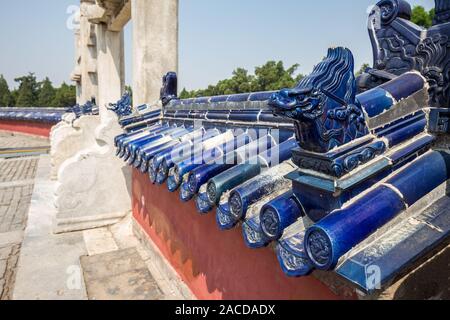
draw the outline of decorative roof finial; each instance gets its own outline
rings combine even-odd
[[[435,0],[435,6],[436,14],[433,23],[435,25],[450,22],[450,1],[446,0]]]

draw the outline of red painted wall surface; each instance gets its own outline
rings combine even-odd
[[[0,130],[30,134],[45,137],[49,137],[51,129],[55,124],[26,121],[2,120],[0,120]]]
[[[134,169],[133,174],[133,214],[135,219],[141,226],[197,297],[201,299],[223,299],[227,300],[250,299],[258,300],[277,299],[338,299],[324,284],[312,277],[300,278],[289,278],[282,272],[274,252],[268,248],[257,250],[248,249],[245,245],[240,228],[225,232],[219,230],[216,224],[214,212],[204,216],[198,214],[193,202],[185,204],[180,201],[178,192],[170,193],[165,186],[155,186],[150,183],[148,177]]]

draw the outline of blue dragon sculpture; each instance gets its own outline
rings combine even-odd
[[[177,75],[175,72],[169,72],[163,77],[162,82],[163,80],[163,85],[160,92],[160,98],[163,105],[164,106],[168,105],[169,104],[171,100],[177,99],[177,90],[178,86]]]
[[[109,106],[109,110],[113,111],[114,112],[120,117],[125,117],[130,115],[133,113],[132,104],[132,97],[130,93],[129,92],[125,92],[119,101],[115,103],[110,103]]]
[[[302,149],[319,153],[325,153],[335,148],[365,135],[369,132],[361,106],[356,97],[356,82],[354,74],[354,57],[349,49],[340,47],[329,49],[327,57],[315,67],[310,75],[302,79],[294,89],[284,89],[272,95],[269,105],[277,116],[294,119],[297,138]]]
[[[69,108],[66,112],[75,114],[76,118],[79,118],[84,115],[98,115],[99,110],[97,106],[96,105],[94,97],[91,101],[88,101],[83,105],[76,104],[76,105]]]

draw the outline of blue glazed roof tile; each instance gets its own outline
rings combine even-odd
[[[424,211],[411,217],[405,217],[405,219],[395,226],[390,226],[382,238],[375,239],[368,239],[362,246],[363,249],[355,249],[341,265],[337,268],[336,272],[340,275],[352,282],[370,294],[378,289],[377,284],[382,283],[386,283],[402,273],[404,266],[411,265],[432,250],[440,243],[449,236],[450,228],[450,197],[444,196],[433,205]],[[372,275],[378,275],[379,279],[375,282],[369,280]]]
[[[181,180],[179,184],[173,186],[171,190],[174,191],[181,186],[180,195],[182,201],[195,200],[199,214],[207,214],[214,210],[218,224],[219,229],[227,230],[236,226],[236,221],[232,219],[231,206],[235,205],[229,202],[230,192],[226,193],[219,205],[211,204],[208,194],[208,185],[203,182],[201,187],[194,193],[190,190],[189,182]],[[302,241],[304,233],[294,233],[290,236],[284,236],[277,242],[276,253],[283,271],[289,276],[299,276],[309,274],[313,269],[312,264],[303,248]],[[238,110],[234,111],[212,110],[207,112],[184,110],[179,110],[174,113],[169,111],[165,112],[175,118],[199,118],[206,117],[209,121],[229,119],[231,115],[242,121],[241,125],[246,122],[253,126],[258,125],[262,113],[257,110]],[[248,247],[256,248],[267,246],[271,241],[264,233],[258,211],[272,200],[264,197],[261,201],[251,206],[259,208],[244,219],[242,226],[243,238]],[[388,156],[392,164],[401,159],[406,159],[416,152],[430,145],[435,136],[423,134],[422,128],[417,139],[392,153]],[[407,191],[402,191],[404,182],[407,186],[413,176],[420,176],[416,173],[403,177],[403,172],[386,182],[404,194],[406,203],[413,203],[425,194],[419,192],[409,196]],[[133,153],[138,152],[144,142],[149,140],[144,133],[129,141],[125,151],[127,161],[133,160],[135,166],[137,159],[133,157]],[[408,117],[402,121],[397,121],[395,125],[388,130],[379,131],[386,135],[396,132],[400,132],[411,124],[418,123],[424,119],[423,113],[413,117]],[[165,133],[168,140],[172,139],[173,144],[164,149],[166,153],[178,145],[177,141],[180,137],[173,134],[175,126],[170,129],[166,126],[159,129],[157,124],[152,131],[160,135]],[[374,139],[365,139],[355,148],[348,148],[347,152],[362,152],[365,146],[369,146],[374,143]],[[359,283],[360,274],[354,272],[350,275],[347,267],[336,271],[344,276],[352,278],[354,283]],[[426,190],[430,189],[434,185],[442,182],[442,177],[436,172],[436,179],[429,179],[431,185]],[[388,187],[382,187],[378,190],[384,190],[399,200],[397,193]],[[303,184],[310,184],[312,179],[320,178],[304,174]],[[265,163],[272,156],[273,151],[261,153],[262,159],[266,158]],[[298,145],[294,142],[286,145],[286,150],[292,152]],[[146,165],[141,162],[152,160],[147,157],[139,157],[139,166]],[[188,165],[186,173],[201,167]],[[343,152],[333,152],[329,155],[343,157]],[[300,181],[296,173],[291,177],[295,181]],[[249,179],[238,183],[237,188],[246,183]],[[377,206],[372,207],[376,212],[381,202],[377,201]],[[421,169],[420,161],[413,165]],[[391,199],[385,195],[379,199]],[[390,201],[389,207],[396,209]],[[180,158],[177,163],[182,162],[184,158]],[[228,128],[226,124],[221,130]],[[209,165],[202,165],[206,169]],[[401,165],[399,169],[405,168]],[[366,190],[362,188],[359,192]],[[123,135],[120,139],[128,135]],[[254,179],[258,179],[257,175]]]
[[[240,94],[230,95],[227,100],[227,102],[244,102],[248,101],[250,94],[248,93],[243,93],[245,94]]]
[[[0,108],[0,120],[30,121],[36,122],[49,123],[56,123],[61,121],[64,114],[65,114],[65,110],[61,109],[29,108]]]
[[[399,50],[378,39],[392,36],[391,23],[400,24],[403,29],[396,31],[409,41],[420,41],[416,33],[428,33],[407,21],[408,6],[404,0],[380,30],[372,30],[376,65],[356,81],[354,74],[354,57],[347,48],[332,48],[325,59],[316,66],[311,74],[302,79],[296,87],[275,92],[259,92],[171,101],[164,108],[154,127],[145,134],[119,137],[116,142],[118,156],[149,171],[150,183],[166,183],[170,192],[180,192],[180,201],[195,201],[199,214],[215,214],[219,230],[241,228],[245,245],[255,249],[273,244],[282,270],[289,276],[304,276],[317,269],[337,272],[363,290],[368,291],[367,273],[373,263],[382,268],[380,279],[381,285],[409,268],[412,263],[448,238],[450,229],[447,196],[437,199],[432,197],[450,177],[450,158],[447,141],[441,136],[450,133],[445,124],[449,117],[447,109],[433,113],[433,107],[450,107],[449,90],[428,67],[421,59],[428,43],[414,43],[412,47],[418,46],[408,61],[415,59],[416,63],[400,64]],[[240,134],[260,128],[266,131],[257,138],[270,134],[277,142],[248,159],[240,160],[235,136],[230,137],[231,129],[239,129]],[[192,133],[194,120],[202,120],[201,131],[215,130],[213,134],[198,140],[184,141],[172,131],[177,126]],[[170,146],[160,154],[141,156],[146,135],[170,141]],[[408,227],[412,213],[408,209],[428,200],[429,208],[414,215],[419,222],[413,227]],[[228,155],[234,160],[230,169],[216,162]],[[276,171],[285,160],[293,165],[291,172]],[[434,60],[442,70],[449,58],[440,56]],[[187,144],[189,153],[183,155],[170,153]],[[448,37],[433,43],[438,50],[428,50],[438,53]],[[174,94],[168,90],[161,98],[170,98]],[[231,149],[223,139],[233,142]],[[413,69],[427,75],[427,79]],[[250,148],[251,140],[244,146]],[[383,56],[384,51],[392,54]]]

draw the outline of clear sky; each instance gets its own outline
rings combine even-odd
[[[317,62],[325,55],[328,47],[340,45],[351,49],[355,55],[357,67],[365,62],[372,63],[371,48],[366,28],[367,10],[376,0],[235,0],[180,0],[180,88],[196,89],[205,87],[229,76],[236,67],[243,67],[253,72],[254,67],[262,64],[269,60],[283,60],[287,67],[295,63],[300,63],[300,72],[308,73]],[[0,8],[0,74],[4,75],[10,86],[14,86],[14,78],[34,71],[39,79],[47,76],[57,85],[64,81],[69,82],[69,77],[74,65],[74,48],[73,31],[67,28],[66,23],[70,15],[66,12],[70,5],[76,5],[80,2],[73,0],[15,0],[4,2]],[[131,84],[132,74],[131,49],[132,24],[126,26],[125,36],[126,48],[126,83]],[[434,0],[408,0],[413,5],[421,5],[430,10],[434,4]]]

